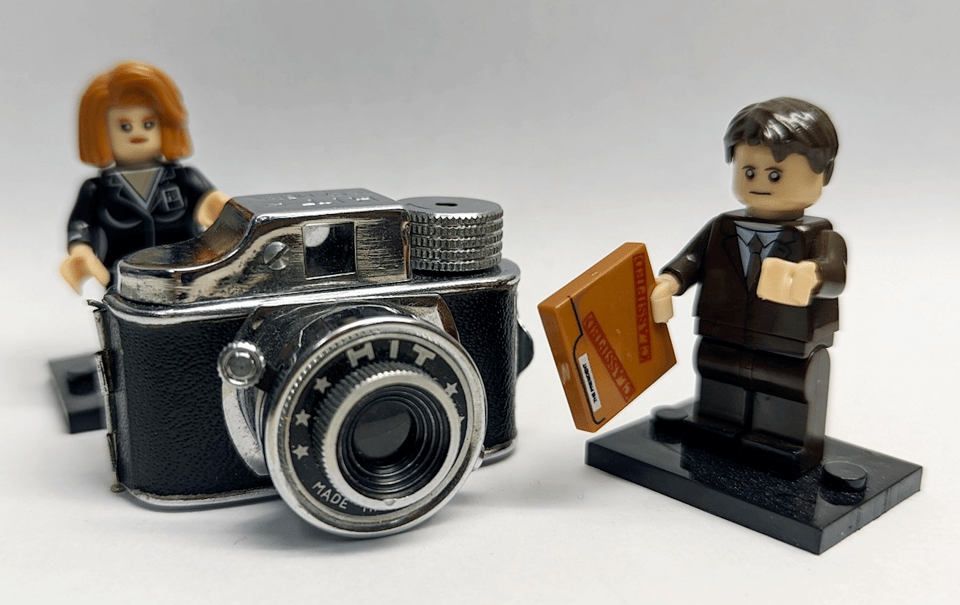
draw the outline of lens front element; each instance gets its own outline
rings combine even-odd
[[[369,403],[356,418],[356,426],[352,427],[350,446],[351,458],[355,459],[361,464],[368,462],[379,467],[389,464],[401,450],[408,450],[406,446],[411,435],[412,417],[407,407],[401,402],[388,399]]]
[[[333,391],[318,405],[318,420],[313,427],[313,450],[321,453],[321,462],[335,487],[349,499],[373,510],[388,510],[414,502],[428,495],[437,482],[441,481],[456,457],[457,443],[451,436],[460,432],[460,415],[453,398],[430,376],[414,366],[388,362],[369,364],[341,380]]]

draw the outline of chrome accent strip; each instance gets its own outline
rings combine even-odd
[[[425,295],[442,295],[448,293],[462,293],[470,291],[514,287],[520,280],[520,271],[516,264],[508,260],[502,260],[497,269],[478,274],[469,274],[461,276],[444,275],[440,278],[418,278],[393,284],[371,285],[317,292],[292,293],[281,296],[274,294],[191,304],[153,305],[126,300],[111,289],[102,300],[112,313],[126,321],[142,325],[165,325],[245,315],[260,307],[342,303],[346,301],[362,299],[367,301],[391,297],[408,298]]]
[[[262,488],[245,491],[241,493],[236,492],[214,495],[180,496],[159,496],[138,490],[129,489],[124,486],[126,492],[137,501],[153,508],[175,510],[220,506],[224,506],[277,497],[278,493],[275,488]]]
[[[481,466],[485,466],[499,462],[510,456],[515,451],[518,437],[514,437],[513,439],[498,445],[483,450]]]

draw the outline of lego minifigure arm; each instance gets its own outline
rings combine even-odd
[[[68,256],[61,264],[59,270],[61,275],[78,295],[80,291],[82,282],[92,276],[105,287],[110,281],[110,273],[96,253],[92,244],[96,230],[96,214],[94,210],[98,189],[98,179],[89,179],[82,185],[67,227]]]
[[[672,296],[681,295],[692,285],[698,282],[700,278],[700,270],[714,222],[711,222],[700,231],[677,256],[669,264],[665,266],[657,280],[657,284],[651,293],[651,314],[655,323],[666,323],[673,315]]]
[[[837,298],[844,290],[846,275],[847,251],[844,240],[837,232],[830,230],[824,230],[817,238],[814,244],[815,261],[821,278],[820,288],[813,295],[819,298]]]

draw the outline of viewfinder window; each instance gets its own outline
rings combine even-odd
[[[304,269],[306,277],[313,278],[347,274],[351,274],[356,272],[354,223],[349,222],[304,225],[302,229],[304,248]]]

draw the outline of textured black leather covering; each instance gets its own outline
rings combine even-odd
[[[517,371],[517,334],[516,289],[512,287],[442,295],[454,316],[461,342],[476,363],[483,381],[487,397],[488,421],[484,447],[489,448],[505,444],[516,437],[515,398]]]
[[[227,495],[271,486],[271,479],[253,474],[235,451],[223,417],[221,380],[215,367],[222,348],[233,340],[248,314],[198,321],[150,325],[133,322],[104,309],[102,316],[108,358],[112,358],[112,385],[109,401],[117,478],[124,487],[158,498],[181,499]],[[488,422],[484,448],[494,448],[508,443],[516,437],[515,404],[518,336],[516,282],[492,288],[469,288],[465,292],[441,294],[453,313],[461,342],[479,368],[486,392]],[[269,318],[260,329],[271,329]]]
[[[215,365],[220,351],[234,336],[244,317],[156,326],[146,326],[120,320],[112,314],[106,314],[109,323],[110,345],[115,361],[115,384],[110,406],[116,450],[117,478],[125,487],[161,498],[188,498],[241,492],[272,485],[269,478],[260,478],[251,472],[234,449],[223,418],[221,384]]]

